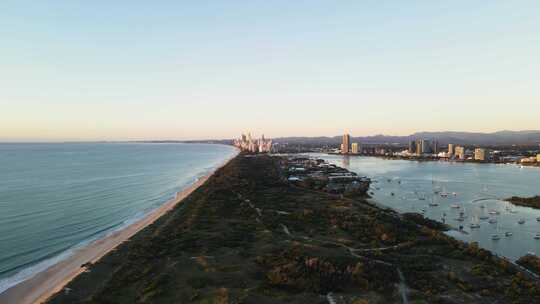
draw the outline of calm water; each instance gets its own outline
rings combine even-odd
[[[0,292],[37,272],[66,257],[76,248],[130,224],[170,199],[179,191],[188,186],[236,153],[233,147],[218,145],[191,144],[0,144]]]
[[[370,177],[376,181],[372,184],[373,198],[377,202],[402,212],[422,212],[423,208],[427,217],[441,221],[445,218],[446,223],[456,228],[464,226],[463,233],[449,232],[454,236],[465,241],[477,241],[483,247],[503,256],[516,259],[530,252],[540,254],[540,240],[535,240],[534,236],[540,232],[540,223],[536,219],[540,214],[540,210],[514,206],[499,199],[515,196],[531,196],[540,194],[540,168],[521,168],[515,165],[469,164],[442,162],[420,162],[397,160],[388,160],[372,157],[348,157],[332,155],[312,154],[318,157],[362,175]],[[433,192],[437,191],[449,193],[447,198]],[[470,229],[471,222],[479,224],[480,228]],[[498,234],[501,239],[497,241],[491,239],[493,234]],[[513,232],[512,236],[506,237],[505,232]],[[429,206],[432,200],[439,206]],[[463,221],[457,221],[463,211]],[[489,219],[495,219],[498,223],[489,223]],[[499,211],[498,215],[488,213],[491,211]],[[517,223],[522,219],[526,220],[524,224]],[[460,208],[451,208],[457,204]]]

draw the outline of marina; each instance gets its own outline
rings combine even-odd
[[[371,157],[355,157],[318,154],[311,154],[311,156],[320,158],[369,178],[373,181],[370,191],[373,200],[401,212],[417,212],[427,217],[444,223],[454,228],[447,233],[465,242],[478,242],[480,246],[497,254],[514,260],[528,253],[540,254],[540,210],[527,207],[515,206],[503,199],[516,195],[525,197],[536,195],[540,188],[540,170],[530,170],[514,166],[502,166],[491,164],[457,164],[445,162],[415,162],[399,160],[387,160]]]

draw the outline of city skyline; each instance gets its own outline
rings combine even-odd
[[[182,3],[167,1],[159,3],[44,1],[38,3],[11,2],[0,5],[0,23],[6,30],[0,34],[4,47],[0,49],[0,141],[90,141],[227,139],[249,126],[254,133],[264,133],[273,138],[288,136],[335,136],[346,132],[360,136],[380,134],[408,135],[418,131],[438,131],[447,130],[485,132],[538,129],[540,86],[536,76],[540,63],[536,58],[540,48],[536,31],[540,24],[537,14],[540,4],[534,1],[475,3],[460,1],[442,3],[411,1],[399,4],[358,2],[244,2]]]

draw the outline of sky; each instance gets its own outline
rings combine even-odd
[[[466,131],[483,132],[540,129],[540,34],[540,1],[257,1],[109,1],[93,0],[47,1],[5,0],[0,2],[0,141],[66,141],[230,138],[247,131],[272,137],[289,136],[334,136],[346,132],[356,136],[380,134],[406,135],[419,131]]]

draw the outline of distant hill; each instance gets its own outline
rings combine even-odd
[[[352,137],[351,142],[359,142],[367,144],[406,144],[412,140],[420,138],[431,139],[437,139],[442,144],[452,143],[466,145],[525,145],[536,145],[540,144],[540,130],[510,131],[505,130],[492,133],[464,132],[455,132],[451,131],[437,132],[418,132],[408,136],[398,136],[378,135],[362,137]],[[322,144],[335,145],[341,142],[341,136],[336,136],[332,137],[288,137],[276,138],[275,141],[279,143],[304,144]]]

